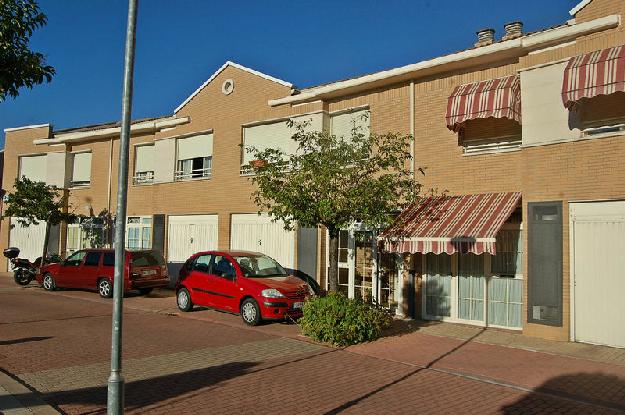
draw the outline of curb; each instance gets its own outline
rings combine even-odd
[[[29,414],[40,415],[57,415],[62,413],[46,403],[41,397],[39,393],[30,389],[0,369],[0,414],[9,415],[25,415]]]

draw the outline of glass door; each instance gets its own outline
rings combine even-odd
[[[459,254],[458,263],[458,318],[460,319],[480,322],[484,322],[485,308],[485,304],[484,300],[485,294],[484,256],[472,254]]]
[[[354,290],[354,298],[360,298],[368,302],[373,300],[373,280],[375,266],[374,261],[374,242],[373,233],[368,231],[358,231],[354,233],[354,280],[353,284]]]
[[[430,318],[438,318],[451,317],[452,309],[452,256],[445,254],[438,255],[431,253],[425,254],[425,290],[424,315]]]
[[[378,302],[381,306],[390,310],[393,312],[397,309],[396,291],[396,283],[399,270],[397,258],[396,254],[385,253],[381,253],[379,257],[380,258],[379,267],[379,287]]]

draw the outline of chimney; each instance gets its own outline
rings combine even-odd
[[[504,35],[502,40],[508,40],[520,37],[522,36],[523,23],[519,21],[515,21],[508,23],[504,24]]]
[[[495,30],[491,28],[488,28],[480,30],[477,32],[478,39],[477,44],[476,42],[475,47],[479,47],[489,45],[493,43],[494,41],[494,36]]]

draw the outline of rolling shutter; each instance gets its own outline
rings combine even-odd
[[[24,176],[29,179],[36,182],[46,182],[47,159],[46,155],[39,155],[37,156],[26,156],[20,157],[19,161],[20,167],[20,172],[19,174],[20,178]]]
[[[90,152],[85,152],[83,153],[77,153],[73,154],[72,183],[90,183],[91,165],[91,160],[92,156]]]
[[[143,172],[154,171],[154,145],[143,145],[135,147],[136,154],[135,159],[135,172]]]
[[[207,134],[199,135],[177,140],[177,148],[178,160],[184,160],[202,157],[211,157],[213,149],[213,133]]]

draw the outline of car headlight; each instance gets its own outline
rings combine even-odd
[[[261,295],[264,297],[269,298],[283,298],[284,296],[281,292],[276,289],[272,288],[270,289],[266,289],[261,291]]]

